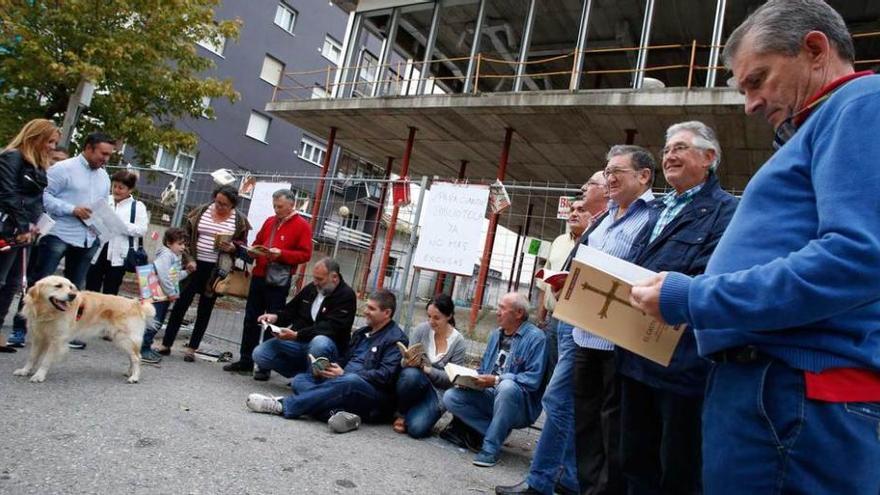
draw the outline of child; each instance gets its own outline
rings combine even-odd
[[[153,264],[162,290],[167,294],[175,294],[179,292],[175,286],[188,275],[188,272],[181,269],[181,256],[186,247],[187,236],[185,230],[180,228],[169,228],[165,233],[163,239],[163,246],[159,247]],[[171,302],[170,299],[153,303],[156,313],[154,323],[145,333],[141,350],[141,361],[147,363],[160,363],[162,354],[166,354],[170,349],[160,348],[158,353],[151,348],[155,336],[162,325]],[[177,281],[172,280],[171,275],[172,268],[177,271]]]

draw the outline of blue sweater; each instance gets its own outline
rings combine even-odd
[[[698,350],[704,356],[732,347],[751,345],[793,367],[814,372],[835,367],[854,367],[880,370],[880,169],[876,163],[880,154],[880,76],[864,76],[847,83],[813,112],[792,139],[773,155],[753,177],[728,228],[710,260],[704,275],[691,278],[672,271],[660,291],[661,314],[669,323],[690,323],[696,330]]]

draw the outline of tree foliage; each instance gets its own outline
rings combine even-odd
[[[206,76],[214,66],[211,59],[199,55],[195,42],[207,40],[217,43],[224,39],[236,39],[240,28],[239,20],[214,21],[214,9],[221,0],[0,0],[0,148],[30,119],[43,116],[61,122],[70,98],[82,78],[93,81],[97,88],[90,107],[85,109],[77,127],[81,134],[100,128],[138,150],[142,158],[153,154],[158,145],[174,151],[195,149],[197,141],[196,135],[175,128],[174,123],[180,119],[213,115],[202,107],[203,97],[239,99],[231,82]]]

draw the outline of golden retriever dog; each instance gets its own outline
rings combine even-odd
[[[14,375],[27,376],[33,373],[30,382],[43,382],[50,366],[68,350],[67,344],[70,340],[105,335],[129,355],[130,363],[127,375],[129,383],[138,383],[140,376],[140,350],[145,328],[153,323],[155,311],[151,303],[138,301],[122,297],[78,290],[68,279],[58,276],[49,276],[38,281],[25,295],[22,315],[27,317],[30,352],[26,365],[22,368],[14,371]]]

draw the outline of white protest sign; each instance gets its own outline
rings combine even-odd
[[[557,219],[567,220],[570,215],[572,203],[578,198],[570,196],[560,196],[558,200],[557,215]]]
[[[290,189],[291,184],[282,182],[257,182],[254,187],[249,210],[247,216],[252,228],[248,233],[248,245],[253,245],[256,236],[266,219],[275,215],[273,205],[272,194],[281,189]]]
[[[431,187],[426,206],[422,213],[422,224],[419,241],[414,257],[414,265],[419,268],[468,276],[473,275],[473,268],[481,253],[482,230],[489,196],[489,186],[473,185],[461,185],[450,183],[437,183]]]

